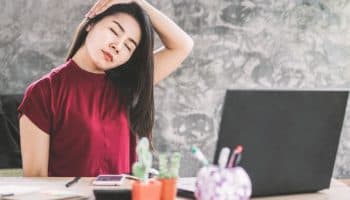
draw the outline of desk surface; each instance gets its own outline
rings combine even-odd
[[[94,178],[83,178],[77,183],[68,188],[65,187],[65,184],[73,178],[34,178],[12,177],[0,177],[0,185],[6,185],[29,186],[34,186],[39,187],[43,190],[49,189],[48,190],[56,189],[54,190],[67,190],[78,193],[85,196],[89,197],[89,199],[93,200],[94,198],[92,191],[93,188],[91,184]],[[337,180],[332,180],[331,187],[330,189],[323,190],[316,193],[307,194],[289,195],[270,197],[257,198],[253,198],[253,200],[309,200],[349,200],[350,194],[350,187],[344,183]],[[178,200],[184,200],[184,198],[178,198]],[[129,187],[128,185],[124,187]]]

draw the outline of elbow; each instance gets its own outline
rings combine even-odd
[[[38,172],[32,171],[23,171],[23,177],[46,177],[48,176],[47,173]]]
[[[185,44],[186,48],[186,50],[188,54],[190,54],[193,48],[194,44],[194,42],[192,38],[190,37],[189,36],[186,42],[186,46]]]
[[[191,52],[193,48],[194,44],[194,42],[192,38],[188,35],[186,35],[181,41],[179,44],[180,45],[176,48],[173,49],[178,50],[179,50],[186,56],[188,56]]]
[[[48,175],[47,170],[35,169],[31,169],[27,167],[23,167],[23,176],[26,177],[47,177]]]
[[[36,174],[30,171],[27,171],[23,170],[23,177],[36,177],[39,175],[36,176]]]

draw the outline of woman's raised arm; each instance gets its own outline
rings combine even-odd
[[[194,42],[191,37],[186,33],[176,24],[169,18],[145,0],[99,0],[92,8],[88,13],[86,17],[91,17],[102,12],[113,4],[133,2],[137,3],[141,7],[145,10],[150,17],[152,25],[159,36],[164,45],[164,46],[154,51],[154,85],[169,75],[183,62],[190,53],[193,47]]]

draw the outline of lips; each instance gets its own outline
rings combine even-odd
[[[109,53],[103,50],[101,50],[103,54],[106,61],[111,62],[113,61],[113,56]]]

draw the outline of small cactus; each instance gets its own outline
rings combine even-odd
[[[179,152],[175,152],[172,156],[171,158],[170,175],[172,177],[178,177],[179,173],[180,165],[181,158],[181,154]]]
[[[168,155],[164,153],[159,155],[159,178],[177,178],[179,175],[179,171],[181,158],[181,154],[178,152],[176,152],[172,154],[170,160],[170,165],[169,167],[168,160]]]
[[[158,175],[160,178],[165,177],[167,176],[168,166],[168,164],[167,155],[163,153],[162,152],[159,156],[159,175]]]
[[[149,142],[147,138],[143,137],[144,138],[141,138],[137,145],[136,150],[138,161],[134,163],[132,169],[133,175],[139,178],[140,178],[141,181],[146,182],[148,181],[148,175],[152,164],[152,160],[153,158],[151,153],[149,150]]]

